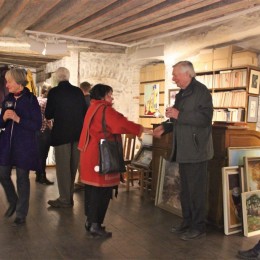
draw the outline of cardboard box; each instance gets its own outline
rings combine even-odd
[[[212,59],[211,61],[205,62],[193,62],[193,64],[195,71],[196,72],[211,71],[212,69]]]
[[[242,49],[242,48],[237,46],[231,45],[230,46],[222,47],[223,48],[218,48],[214,49],[213,54],[213,59],[215,60],[230,59],[231,61],[232,57],[232,53],[236,52]]]
[[[230,68],[231,66],[231,59],[229,58],[225,58],[227,59],[219,59],[213,60],[213,70],[216,70]]]
[[[258,66],[258,58],[256,53],[248,51],[243,51],[241,52],[233,53],[232,58],[232,67],[243,66],[250,65],[254,66]]]
[[[198,61],[201,62],[212,62],[213,58],[213,49],[204,49],[206,50],[201,50],[198,56]]]

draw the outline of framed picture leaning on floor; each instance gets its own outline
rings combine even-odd
[[[258,190],[256,191],[251,191],[242,193],[242,199],[243,217],[243,221],[244,235],[248,237],[254,236],[260,234],[260,191]]]
[[[223,201],[224,223],[224,234],[228,235],[236,233],[241,232],[242,228],[242,209],[241,192],[243,192],[243,180],[242,167],[234,166],[230,167],[222,167],[222,174],[223,196]]]

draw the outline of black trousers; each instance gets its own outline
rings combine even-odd
[[[89,185],[85,185],[85,214],[89,223],[97,223],[102,224],[104,220],[109,204],[109,202],[112,197],[112,195],[113,187],[97,187]]]
[[[29,175],[29,170],[25,170],[20,168],[16,168],[17,182],[17,195],[16,193],[14,185],[11,179],[11,173],[12,167],[10,166],[0,166],[0,181],[3,187],[7,197],[9,204],[12,204],[16,203],[16,217],[21,218],[25,218],[27,215],[29,207],[30,186]]]
[[[183,219],[184,223],[189,225],[191,229],[195,229],[203,232],[206,231],[206,209],[207,187],[207,161],[196,163],[180,163],[179,166],[180,177],[181,187],[181,192],[180,196],[182,209]]]
[[[38,141],[39,151],[41,162],[41,167],[39,171],[37,171],[37,174],[39,174],[42,176],[46,176],[46,161],[48,156],[49,148],[50,150],[51,134],[51,130],[47,128],[42,133],[41,130],[38,134]]]

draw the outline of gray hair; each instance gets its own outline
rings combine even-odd
[[[174,65],[173,66],[173,70],[176,67],[180,67],[183,73],[184,72],[188,72],[191,78],[195,77],[196,75],[193,65],[190,61],[181,61],[179,62]]]
[[[22,85],[24,88],[28,83],[27,78],[27,74],[25,70],[25,69],[16,68],[12,68],[6,72],[5,77],[6,79],[10,79],[11,78],[18,84]]]
[[[56,71],[55,73],[57,81],[58,81],[58,83],[62,81],[69,81],[70,75],[70,73],[68,69],[64,67],[59,67]]]

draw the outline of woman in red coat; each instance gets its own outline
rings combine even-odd
[[[83,127],[80,138],[79,144],[79,148],[81,152],[80,158],[81,180],[85,185],[85,214],[87,217],[85,227],[93,236],[110,237],[113,233],[105,231],[102,225],[110,200],[112,196],[113,187],[118,185],[120,181],[120,174],[118,173],[99,175],[99,144],[101,139],[104,139],[104,133],[102,127],[102,117],[104,108],[106,107],[105,114],[105,118],[108,135],[108,139],[112,137],[113,138],[114,133],[121,140],[121,134],[133,134],[140,136],[144,130],[142,126],[130,121],[112,107],[113,103],[113,89],[109,86],[101,84],[97,84],[90,91],[91,104],[86,114]]]

